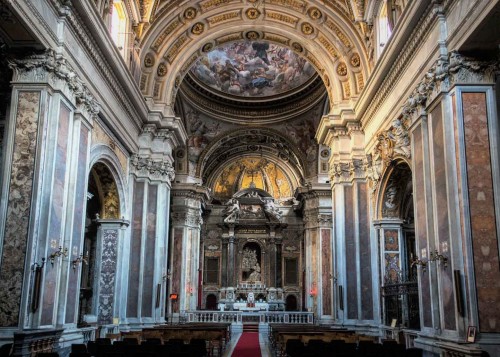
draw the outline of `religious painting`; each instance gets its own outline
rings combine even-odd
[[[231,95],[242,97],[261,97],[272,96],[292,90],[307,82],[316,73],[314,67],[306,60],[296,54],[290,49],[263,41],[261,42],[244,41],[218,47],[197,61],[191,70],[191,74],[201,82],[207,86]]]
[[[265,218],[265,215],[261,205],[257,205],[253,204],[255,205],[241,205],[240,216],[240,218],[245,219],[250,219]]]

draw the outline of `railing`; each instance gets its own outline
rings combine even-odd
[[[87,342],[92,341],[94,341],[96,337],[96,333],[97,327],[93,326],[94,327],[88,327],[80,328],[79,330],[81,331],[83,338],[83,343],[87,344]]]
[[[234,311],[232,312],[210,311],[186,311],[187,323],[196,322],[207,322],[211,323],[213,322],[238,323],[242,323],[242,312],[238,312]]]
[[[217,311],[186,311],[187,322],[208,322],[206,323],[218,322],[243,323],[247,315],[252,317],[252,321],[255,320],[261,323],[272,323],[295,324],[314,324],[314,314],[311,312],[257,312],[245,313],[238,311],[225,312]]]

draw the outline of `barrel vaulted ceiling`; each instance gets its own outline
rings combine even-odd
[[[362,0],[348,1],[256,0],[216,0],[192,1],[137,0],[137,7],[140,13],[136,31],[140,41],[141,55],[141,67],[140,88],[144,95],[153,99],[157,103],[173,106],[182,82],[188,72],[197,61],[211,51],[231,43],[246,41],[263,41],[291,49],[310,63],[318,73],[327,90],[331,106],[343,102],[352,104],[366,83],[371,67],[370,59],[367,53],[368,43],[366,39],[369,28],[363,20],[368,3]]]

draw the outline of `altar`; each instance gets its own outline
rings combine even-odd
[[[249,308],[249,304],[246,302],[237,302],[233,303],[233,308],[234,310],[245,311],[253,312],[254,311],[268,311],[269,309],[269,304],[266,302],[256,302],[252,304],[254,306],[250,307]]]

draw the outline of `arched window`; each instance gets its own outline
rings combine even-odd
[[[378,20],[377,26],[378,32],[378,56],[380,56],[392,33],[392,29],[390,25],[388,9],[387,2],[384,2],[380,10]]]
[[[111,14],[111,23],[110,30],[111,36],[115,44],[123,57],[125,58],[126,51],[127,45],[127,18],[124,4],[122,0],[115,0],[113,3],[113,8]]]

